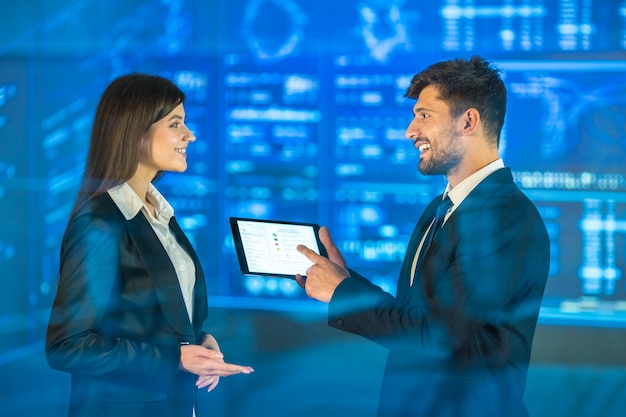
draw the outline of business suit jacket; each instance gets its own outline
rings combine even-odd
[[[181,342],[200,343],[203,336],[201,328],[207,314],[207,304],[204,278],[197,254],[172,216],[169,228],[194,262],[196,271],[193,323],[189,320],[175,270],[168,255],[142,212],[127,221],[109,195],[105,193],[96,197],[81,207],[71,218],[62,243],[60,275],[57,292],[51,314],[46,343],[47,358],[51,367],[71,373],[72,381],[69,415],[73,417],[137,416],[191,416],[195,395],[195,376],[178,370]]]
[[[515,185],[509,168],[496,171],[479,183],[449,217],[432,242],[415,274],[414,283],[410,286],[411,264],[420,241],[434,215],[441,196],[434,199],[419,220],[409,243],[399,277],[396,298],[354,273],[337,287],[329,306],[329,324],[339,329],[364,336],[388,348],[389,352],[380,394],[379,416],[471,417],[506,416],[528,416],[523,398],[533,336],[549,268],[549,239],[542,219],[534,206]]]

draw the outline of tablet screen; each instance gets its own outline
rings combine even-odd
[[[296,274],[306,275],[306,270],[313,264],[310,260],[296,250],[297,245],[302,244],[319,254],[323,247],[319,241],[318,235],[319,225],[311,223],[302,223],[242,218],[232,217],[229,219],[241,272],[247,275],[265,275],[294,278]]]

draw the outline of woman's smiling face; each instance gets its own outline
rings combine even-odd
[[[185,118],[185,111],[182,103],[166,116],[153,124],[143,137],[139,168],[143,170],[154,171],[154,176],[160,171],[165,171],[184,172],[187,167],[186,154],[188,144],[196,139],[192,132],[188,129],[184,122]]]

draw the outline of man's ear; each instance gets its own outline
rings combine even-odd
[[[477,131],[480,123],[480,114],[477,109],[473,108],[469,108],[461,115],[462,121],[462,128],[463,134],[467,136],[472,135]]]

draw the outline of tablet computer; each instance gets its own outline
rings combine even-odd
[[[302,244],[319,254],[327,256],[318,236],[319,225],[312,223],[306,223],[256,219],[237,217],[230,217],[229,220],[240,269],[244,275],[283,277],[294,279],[296,274],[306,276],[306,271],[313,263],[296,249],[297,245]]]

